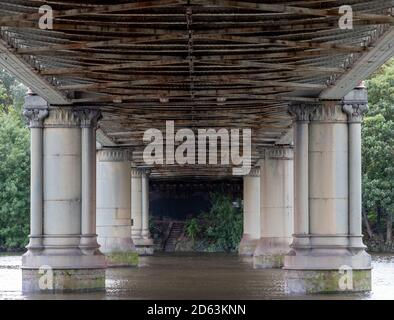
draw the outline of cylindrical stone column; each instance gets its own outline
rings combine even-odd
[[[152,255],[154,251],[153,245],[153,241],[150,237],[149,226],[149,171],[145,168],[136,168],[132,167],[132,181],[131,185],[133,226],[132,230],[133,240],[137,252],[141,255]]]
[[[277,146],[272,148],[267,148],[265,152],[265,158],[261,163],[260,177],[261,185],[261,197],[260,199],[261,207],[260,211],[261,215],[261,237],[254,253],[254,266],[257,268],[278,268],[282,266],[284,255],[290,251],[289,245],[292,239],[293,225],[293,149],[288,146]]]
[[[95,134],[97,123],[101,115],[100,110],[90,109],[84,109],[79,111],[79,116],[81,121],[82,135],[82,190],[81,219],[81,234],[80,249],[86,254],[93,254],[99,246],[97,242],[96,225],[96,136]]]
[[[141,235],[143,239],[149,239],[150,237],[149,224],[149,172],[148,170],[144,170],[142,174],[141,188],[142,192],[141,191],[142,199],[142,226]]]
[[[301,104],[299,105],[292,105],[289,109],[290,113],[295,116],[294,131],[294,232],[292,246],[296,246],[300,247],[309,245],[309,201],[308,197],[309,183],[308,179],[309,161],[308,153],[309,147],[309,118],[311,113],[316,107],[316,106],[305,104]]]
[[[29,96],[30,104],[25,106],[24,115],[29,122],[31,141],[30,150],[31,148],[31,169],[30,214],[30,231],[28,248],[28,254],[34,254],[35,251],[42,249],[43,217],[43,121],[48,115],[47,102],[40,97],[33,94]]]
[[[130,170],[131,152],[127,149],[114,147],[110,148],[106,147],[97,151],[97,233],[102,252],[106,255],[107,262],[111,265],[132,265],[137,264],[134,245],[131,236],[131,201]]]
[[[257,168],[252,168],[249,174],[243,178],[243,193],[244,199],[243,203],[244,209],[243,217],[244,221],[243,228],[243,235],[239,247],[239,254],[244,255],[252,256],[255,250],[258,241],[260,237],[260,167],[255,167]]]
[[[47,252],[59,253],[57,246],[61,243],[62,247],[62,252],[66,252],[70,254],[80,254],[81,216],[82,188],[82,165],[81,152],[82,150],[80,120],[77,114],[70,108],[50,108],[50,116],[45,120],[44,141],[44,240]]]
[[[95,250],[87,252],[80,249],[82,233],[82,201],[91,201],[90,197],[84,198],[87,194],[82,192],[82,180],[92,176],[91,172],[83,174],[87,167],[82,164],[82,152],[91,152],[86,149],[82,151],[81,121],[78,113],[71,107],[49,107],[49,113],[43,124],[43,208],[42,249],[39,254],[23,256],[22,265],[23,290],[27,291],[44,290],[56,290],[105,289],[105,259],[95,244]],[[53,286],[49,288],[42,288],[39,279],[39,270],[42,266],[53,269]],[[88,214],[94,214],[94,209]],[[92,226],[89,220],[90,229]],[[85,272],[89,268],[89,273]]]
[[[352,248],[366,248],[362,241],[362,185],[361,175],[362,177],[361,165],[362,161],[361,156],[361,122],[363,113],[367,111],[368,108],[366,103],[357,103],[357,100],[352,103],[349,101],[345,101],[343,108],[344,112],[348,115],[349,155],[349,243]]]
[[[354,150],[353,156],[351,149],[360,147],[357,135],[353,137],[356,141],[355,146],[350,146],[349,135],[353,134],[348,128],[347,114],[343,112],[341,103],[334,101],[325,101],[313,111],[310,118],[308,158],[309,166],[308,174],[309,180],[308,194],[309,210],[309,237],[310,241],[308,246],[292,246],[292,251],[285,257],[284,266],[286,270],[286,291],[291,292],[304,293],[346,291],[364,291],[370,289],[370,272],[371,264],[370,257],[362,248],[352,247],[351,223],[352,219],[349,215],[350,201],[360,202],[360,199],[350,200],[352,189],[355,193],[359,192],[349,183],[352,173],[350,158],[357,157],[358,151]],[[357,190],[361,185],[361,180],[354,179],[358,183]],[[360,174],[358,165],[356,163],[356,171]],[[352,232],[360,232],[359,228]],[[346,283],[342,282],[346,276]]]
[[[141,231],[142,233],[142,175],[141,171],[134,167],[131,167],[131,206],[132,228],[132,238],[134,242],[138,239],[142,238]]]

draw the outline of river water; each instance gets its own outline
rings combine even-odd
[[[276,269],[253,269],[250,259],[242,258],[236,255],[216,254],[160,254],[150,257],[141,257],[139,268],[113,268],[107,270],[106,291],[98,293],[38,294],[25,294],[21,292],[21,257],[17,255],[0,255],[0,299],[171,299],[283,299],[387,299],[394,300],[394,255],[373,255],[372,288],[371,293],[355,294],[340,294],[297,296],[285,294],[284,289],[283,271]]]

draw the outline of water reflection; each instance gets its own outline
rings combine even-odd
[[[73,294],[30,294],[24,295],[21,291],[21,272],[20,268],[21,258],[14,255],[0,256],[0,299],[394,299],[394,255],[373,255],[372,292],[364,294],[354,294],[291,296],[284,294],[283,272],[277,269],[263,270],[252,269],[251,259],[238,257],[237,255],[211,254],[160,254],[153,257],[141,257],[139,268],[116,268],[107,270],[106,292]]]

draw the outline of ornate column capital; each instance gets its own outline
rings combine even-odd
[[[265,156],[266,159],[288,160],[293,160],[293,148],[290,146],[273,146],[275,147],[268,148],[266,149]]]
[[[302,103],[300,104],[293,104],[289,106],[288,111],[292,116],[295,116],[296,120],[302,122],[309,122],[311,114],[321,105],[318,103],[312,103],[310,104],[306,103]]]
[[[149,167],[141,167],[137,169],[140,170],[142,174],[142,176],[149,177],[151,173],[151,168]]]
[[[260,177],[260,167],[256,166],[252,168],[251,169],[248,175],[246,176],[255,177]]]
[[[97,151],[97,161],[104,162],[118,162],[131,161],[132,159],[132,153],[130,149],[120,148],[104,148]]]
[[[131,167],[131,176],[134,177],[140,177],[142,176],[142,172],[136,167]]]
[[[49,107],[49,116],[45,119],[44,123],[44,127],[49,128],[69,128],[80,127],[80,120],[74,109],[71,107],[64,107],[58,106],[60,107]]]
[[[98,122],[102,117],[101,111],[99,109],[81,108],[76,110],[76,114],[77,112],[79,119],[80,117],[80,124],[82,128],[96,128]]]
[[[343,112],[347,113],[349,123],[361,123],[362,119],[364,113],[368,111],[368,107],[367,103],[349,103],[345,102],[342,107]]]
[[[342,107],[340,103],[337,102],[339,101],[325,101],[327,102],[323,103],[317,108],[313,111],[311,115],[310,120],[314,122],[324,122],[328,123],[337,122],[347,122],[347,115],[342,111]]]
[[[44,119],[49,115],[48,109],[24,109],[23,114],[30,128],[41,128],[43,127],[43,123]]]

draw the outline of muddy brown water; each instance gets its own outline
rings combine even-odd
[[[360,294],[349,294],[309,295],[303,296],[289,295],[284,292],[284,271],[277,269],[253,269],[251,259],[227,254],[160,254],[150,257],[141,257],[139,268],[113,268],[107,270],[106,291],[90,293],[44,294],[37,293],[27,294],[21,292],[21,256],[17,255],[0,255],[0,299],[160,299],[223,299],[227,300],[238,299],[387,299],[394,300],[394,255],[373,255],[372,292]]]

